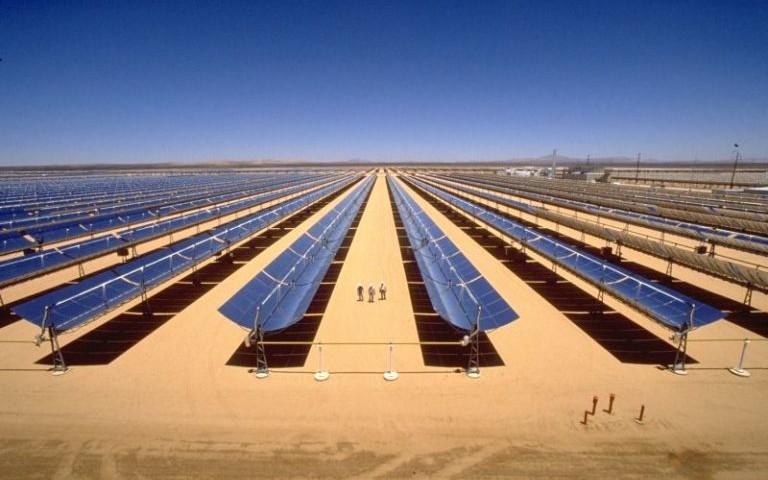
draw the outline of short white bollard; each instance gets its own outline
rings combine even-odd
[[[743,363],[747,347],[750,342],[750,339],[745,339],[743,345],[738,366],[727,369],[733,374],[742,377],[748,377],[752,374],[743,368]]]
[[[319,362],[318,371],[314,375],[314,379],[317,381],[324,381],[328,379],[330,375],[328,371],[324,370],[323,365],[323,347],[322,343],[318,343],[318,354]]]
[[[383,376],[386,381],[391,381],[398,380],[399,376],[398,372],[394,370],[393,365],[393,344],[389,342],[389,369],[385,372],[384,372]]]

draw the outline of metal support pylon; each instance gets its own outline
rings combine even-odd
[[[46,340],[45,335],[47,332],[52,354],[52,360],[53,364],[49,371],[54,375],[60,375],[66,373],[68,370],[58,342],[57,333],[51,317],[51,311],[53,304],[45,307],[43,319],[41,325],[41,333],[35,336],[35,345],[39,347],[41,343]]]
[[[470,347],[469,364],[468,366],[467,375],[471,377],[480,377],[479,364],[479,350],[480,352],[479,343],[480,339],[479,333],[476,333],[471,340]]]
[[[142,307],[142,312],[145,317],[152,317],[152,312],[149,300],[143,278],[141,282],[141,287],[140,296]]]
[[[65,362],[58,342],[56,330],[52,325],[47,328],[52,352],[53,364],[52,368],[49,370],[55,375],[60,375],[67,372],[68,368]]]
[[[470,343],[470,348],[469,363],[467,371],[467,376],[471,378],[480,378],[480,372],[479,368],[480,360],[480,347],[479,343],[480,341],[480,318],[481,308],[478,304],[478,308],[474,330],[469,337]]]
[[[672,372],[680,375],[684,375],[688,373],[685,367],[685,362],[687,355],[687,341],[688,331],[683,331],[680,335],[675,357],[674,362],[672,366]]]
[[[694,319],[695,305],[690,303],[688,318],[681,326],[680,332],[674,336],[679,339],[674,363],[672,366],[672,372],[679,375],[686,375],[687,371],[685,367],[685,362],[687,355],[687,343],[689,331],[694,328]]]
[[[255,333],[256,341],[256,368],[252,371],[257,378],[265,378],[269,376],[269,372],[265,350],[263,340],[263,335],[264,333],[261,325],[257,325]]]
[[[747,287],[745,297],[743,302],[746,308],[747,307],[751,307],[752,295],[753,289],[751,284],[748,284]]]

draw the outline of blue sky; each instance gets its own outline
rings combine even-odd
[[[260,159],[325,161],[360,159],[377,161],[496,160],[547,155],[553,149],[572,157],[627,155],[672,160],[729,159],[738,140],[744,157],[768,157],[768,3],[764,1],[493,1],[207,2],[21,2],[0,1],[0,165],[84,163],[181,162]]]

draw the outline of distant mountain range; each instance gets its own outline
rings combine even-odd
[[[356,165],[456,165],[496,166],[500,167],[511,166],[551,166],[553,159],[550,154],[538,157],[516,158],[497,160],[474,159],[465,161],[421,160],[383,161],[358,158],[336,161],[279,160],[272,159],[234,160],[228,159],[199,162],[125,163],[105,163],[57,165],[11,166],[0,166],[0,170],[21,171],[54,170],[62,171],[83,170],[95,170],[172,169],[240,168],[259,167],[272,167],[281,169],[290,167],[335,166],[345,167]],[[690,168],[694,165],[704,168],[725,167],[732,167],[734,159],[710,160],[680,160],[674,161],[640,158],[640,168],[661,167],[675,167]],[[637,157],[619,156],[591,157],[589,161],[591,165],[604,167],[615,166],[636,166]],[[768,157],[766,158],[740,158],[738,168],[768,168]],[[587,159],[558,155],[554,158],[557,166],[587,165]]]

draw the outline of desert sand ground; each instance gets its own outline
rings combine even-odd
[[[245,332],[218,313],[216,309],[335,203],[329,204],[190,305],[107,365],[74,365],[66,375],[53,377],[39,361],[49,352],[32,344],[37,328],[22,320],[0,330],[0,478],[525,478],[764,478],[768,473],[768,374],[768,343],[762,337],[724,320],[696,331],[691,339],[735,339],[731,342],[691,342],[688,353],[699,361],[682,377],[656,366],[621,363],[420,197],[416,199],[518,313],[518,320],[489,334],[505,365],[481,369],[481,379],[471,379],[451,368],[425,366],[418,345],[402,345],[418,339],[384,175],[378,176],[315,338],[323,343],[323,362],[331,377],[323,383],[312,379],[320,359],[314,346],[304,367],[273,369],[269,378],[257,380],[242,366],[228,366],[228,360],[241,345]],[[383,282],[388,284],[387,300],[356,302],[355,285]],[[660,338],[668,339],[668,331],[618,303],[611,305]],[[738,362],[743,338],[753,338],[743,365],[753,376],[740,378],[726,371]],[[389,367],[388,342],[393,342],[398,381],[386,382],[381,375]],[[119,311],[60,339],[64,345],[109,321]],[[599,397],[596,412],[582,425],[585,410],[591,410],[593,396]],[[614,412],[606,413],[610,393],[615,394]],[[644,404],[644,423],[635,422]]]

